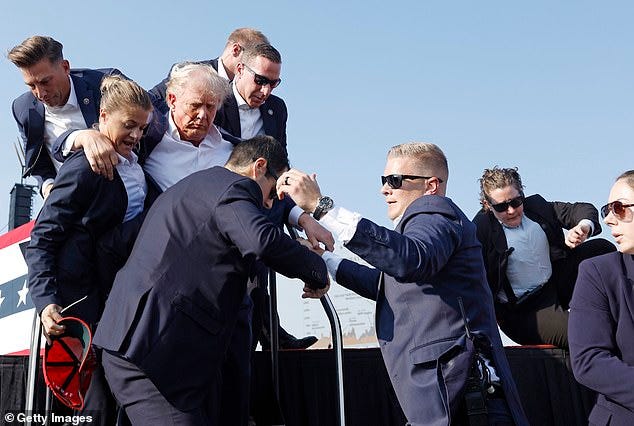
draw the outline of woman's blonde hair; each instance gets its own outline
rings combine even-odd
[[[126,109],[137,107],[147,111],[151,111],[153,107],[148,93],[135,82],[127,79],[119,75],[110,75],[103,78],[100,86],[101,96],[100,108],[106,112],[112,112],[117,110]]]

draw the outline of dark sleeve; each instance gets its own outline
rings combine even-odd
[[[363,297],[376,301],[378,297],[378,287],[380,275],[380,271],[344,258],[338,266],[336,276],[336,282],[341,285]]]
[[[634,393],[631,388],[634,381],[634,366],[628,365],[619,358],[623,355],[615,342],[616,320],[612,314],[606,287],[616,284],[604,282],[604,276],[609,276],[598,269],[596,264],[590,259],[581,263],[571,302],[568,329],[570,354],[572,367],[575,378],[582,384],[606,396],[610,399],[634,411]],[[627,309],[627,305],[620,308]]]
[[[344,246],[378,269],[393,277],[400,282],[416,282],[423,281],[439,272],[446,264],[461,241],[462,230],[459,221],[450,219],[440,214],[419,213],[412,216],[405,225],[402,234],[377,225],[366,219],[361,219],[353,238]]]
[[[43,182],[48,179],[54,179],[56,176],[56,171],[49,154],[46,149],[44,141],[40,139],[38,151],[30,154],[35,156],[31,166],[27,162],[23,177],[32,176],[37,182],[41,195],[42,186]],[[15,103],[19,101],[17,99],[13,102],[12,109],[13,115],[18,128],[22,145],[22,150],[26,158],[28,123],[27,115],[21,118],[17,111],[22,109]]]
[[[561,227],[568,230],[574,227],[583,219],[588,219],[592,221],[594,225],[594,231],[592,236],[597,235],[602,231],[601,225],[599,221],[597,209],[592,204],[583,202],[572,203],[560,202],[556,201],[551,203],[558,221],[560,222]]]
[[[287,124],[288,115],[287,108],[285,103],[282,99],[281,102],[281,112],[280,110],[282,117],[280,127],[280,138],[279,142],[283,144],[282,145],[286,147],[287,145],[286,122]]]
[[[262,195],[255,187],[255,182],[246,179],[237,182],[228,189],[216,207],[214,216],[221,233],[236,246],[243,256],[253,255],[257,258],[276,271],[290,278],[299,278],[312,288],[324,288],[328,282],[327,272],[325,264],[320,257],[289,237],[265,215],[256,201]]]
[[[28,284],[31,296],[39,312],[50,303],[60,304],[61,300],[57,292],[58,288],[57,284],[58,258],[62,247],[84,215],[88,208],[96,185],[95,180],[99,177],[93,174],[84,155],[71,157],[72,164],[62,168],[47,199],[44,204],[31,233],[31,240],[26,251],[26,260],[28,267]]]

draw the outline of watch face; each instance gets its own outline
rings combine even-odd
[[[324,210],[328,210],[332,209],[333,205],[334,204],[332,199],[330,197],[326,196],[325,196],[321,198],[319,202],[319,207]]]

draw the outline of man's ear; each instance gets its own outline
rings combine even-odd
[[[267,160],[261,157],[259,157],[253,162],[252,167],[253,178],[258,178],[267,174]]]
[[[235,58],[239,58],[243,50],[239,43],[235,42],[234,42],[231,49],[232,54]]]
[[[167,97],[166,102],[170,110],[173,110],[175,104],[176,98],[175,94],[171,93],[167,93]]]
[[[425,195],[437,195],[441,192],[439,192],[440,186],[440,182],[438,178],[434,176],[434,177],[431,178],[427,180],[427,188],[425,192]]]
[[[68,75],[70,74],[70,64],[68,60],[64,59],[61,61],[61,65],[64,70],[67,76]]]

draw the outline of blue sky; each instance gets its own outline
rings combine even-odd
[[[298,2],[232,3],[206,2],[186,3],[166,1],[92,2],[70,0],[63,2],[12,2],[3,7],[4,23],[0,28],[3,53],[32,34],[49,34],[62,42],[73,67],[116,67],[148,89],[165,76],[171,64],[183,59],[206,59],[218,56],[231,29],[250,25],[263,31],[283,54],[282,85],[274,92],[285,99],[289,108],[288,139],[292,163],[301,169],[317,172],[324,192],[332,195],[337,203],[354,208],[377,222],[387,224],[384,201],[378,192],[386,152],[392,145],[413,140],[434,142],[444,149],[450,164],[449,194],[471,217],[477,210],[478,178],[485,166],[518,166],[529,193],[539,192],[547,198],[567,201],[584,200],[603,205],[614,176],[632,167],[632,137],[634,133],[634,28],[631,24],[634,8],[629,2],[531,2],[525,5],[514,2],[358,2],[318,3]],[[0,62],[0,98],[5,104],[0,119],[0,190],[7,194],[20,174],[12,144],[17,134],[9,103],[25,89],[17,70],[5,57]],[[0,208],[0,228],[7,222],[8,200]]]
[[[301,170],[317,172],[324,193],[332,196],[336,203],[358,211],[376,222],[387,225],[385,204],[379,190],[386,152],[393,145],[410,141],[436,142],[446,153],[450,167],[448,194],[471,218],[478,209],[478,178],[486,166],[518,166],[529,194],[539,192],[549,200],[586,201],[603,205],[615,176],[634,167],[632,159],[634,128],[634,5],[630,2],[551,1],[515,2],[501,1],[317,2],[273,1],[264,2],[82,1],[47,2],[39,1],[5,3],[0,34],[3,53],[32,34],[50,35],[64,43],[64,54],[74,67],[116,67],[148,89],[165,77],[172,63],[187,59],[207,59],[219,56],[228,34],[237,27],[250,26],[262,30],[283,55],[282,83],[274,92],[285,99],[289,109],[288,140],[292,163]],[[26,89],[17,70],[4,56],[0,63],[0,136],[0,191],[7,195],[0,203],[0,230],[7,224],[9,191],[20,175],[13,146],[18,131],[10,111],[11,101]]]

